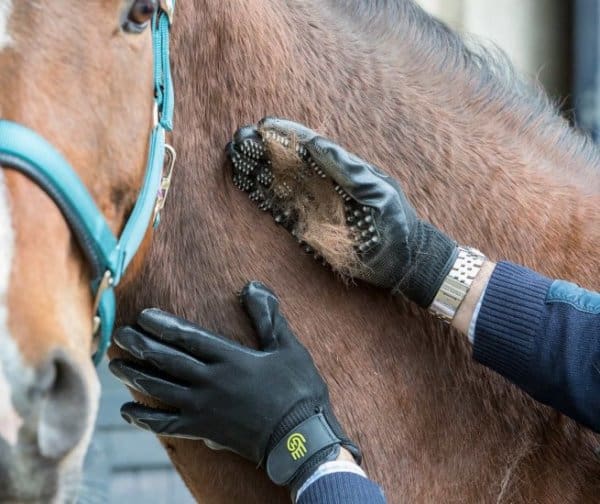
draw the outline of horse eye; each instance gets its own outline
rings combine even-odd
[[[159,0],[134,0],[124,21],[122,26],[124,31],[131,33],[140,33],[145,30],[157,9],[158,7]]]

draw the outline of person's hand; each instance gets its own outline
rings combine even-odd
[[[305,164],[313,167],[325,184],[332,179],[336,185],[336,191],[345,203],[347,224],[351,236],[357,240],[355,247],[363,266],[352,275],[377,286],[390,289],[395,293],[401,293],[424,308],[428,307],[432,302],[441,284],[454,264],[458,251],[456,243],[429,223],[419,219],[398,183],[376,167],[346,151],[340,146],[302,125],[284,119],[266,118],[261,121],[257,128],[247,127],[239,129],[228,148],[234,167],[234,181],[265,209],[277,206],[286,195],[274,194],[272,189],[273,179],[271,167],[275,163],[265,145],[265,140],[275,140],[286,146],[294,145],[298,157]],[[337,197],[332,187],[329,197]]]
[[[110,370],[126,385],[163,403],[165,408],[155,408],[132,402],[122,405],[121,414],[127,422],[158,434],[205,440],[210,447],[228,449],[265,468],[270,478],[278,485],[295,485],[305,479],[322,463],[336,458],[342,445],[360,461],[360,450],[347,437],[333,413],[327,388],[307,350],[298,342],[280,311],[278,297],[261,283],[251,282],[241,292],[241,301],[253,324],[259,341],[259,349],[255,350],[226,339],[172,315],[153,309],[142,311],[136,327],[125,327],[118,330],[114,338],[117,345],[129,353],[136,361],[116,359],[110,362]]]

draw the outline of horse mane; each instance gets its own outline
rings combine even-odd
[[[506,53],[492,41],[464,33],[460,34],[450,28],[442,21],[429,15],[412,1],[394,0],[327,0],[333,14],[328,22],[357,29],[375,45],[383,45],[390,50],[391,58],[399,58],[410,65],[405,67],[406,72],[411,72],[415,75],[429,75],[442,74],[446,80],[449,73],[468,84],[465,95],[477,97],[476,101],[464,102],[470,113],[479,114],[495,113],[499,122],[507,122],[515,135],[540,135],[555,138],[555,155],[563,158],[562,165],[570,168],[555,174],[569,183],[573,183],[573,177],[580,178],[582,188],[589,190],[590,186],[600,190],[597,176],[600,171],[600,153],[595,142],[585,132],[574,130],[559,110],[560,101],[551,99],[535,76],[524,76],[517,71]],[[508,106],[501,111],[497,110],[498,102]],[[410,58],[406,58],[405,51],[411,52]],[[574,159],[578,160],[577,166],[572,163]]]

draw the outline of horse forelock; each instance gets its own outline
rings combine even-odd
[[[0,0],[0,51],[6,47],[12,45],[13,40],[8,30],[8,26],[11,14],[12,14],[12,0]]]

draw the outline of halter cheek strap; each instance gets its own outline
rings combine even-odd
[[[60,153],[49,143],[35,132],[21,125],[0,119],[0,165],[20,172],[27,176],[45,191],[53,200],[69,225],[91,267],[92,275],[91,287],[95,297],[94,306],[94,333],[99,336],[98,347],[94,357],[95,364],[100,362],[109,345],[115,318],[116,306],[114,288],[119,282],[142,242],[150,224],[159,222],[159,214],[167,194],[175,158],[175,151],[165,143],[165,131],[172,131],[174,98],[169,61],[169,34],[173,16],[174,0],[161,0],[161,9],[156,13],[152,23],[153,37],[155,94],[155,123],[149,139],[148,165],[137,201],[120,237],[116,238],[92,197],[76,173]],[[165,153],[168,152],[168,165],[164,173]]]

